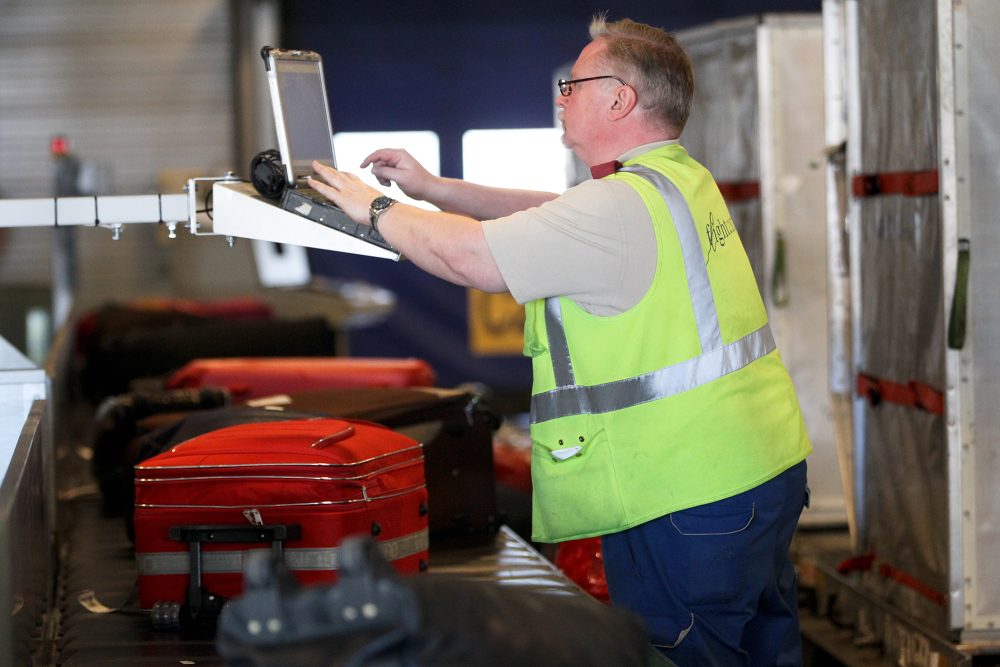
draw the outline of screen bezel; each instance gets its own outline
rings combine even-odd
[[[282,97],[279,79],[279,72],[282,64],[305,63],[315,67],[324,102],[323,106],[329,140],[329,160],[320,158],[320,162],[336,167],[336,161],[333,142],[332,125],[321,57],[314,51],[270,49],[267,54],[268,78],[278,143],[287,182],[290,186],[294,186],[298,180],[312,173],[312,157],[301,158],[293,154],[286,121],[285,102]]]

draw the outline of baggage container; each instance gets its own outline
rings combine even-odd
[[[167,379],[166,386],[171,389],[213,386],[227,388],[235,399],[245,400],[289,392],[364,386],[387,387],[432,386],[435,381],[434,371],[424,360],[410,358],[306,358],[281,357],[277,358],[259,358],[197,359],[183,366]]]
[[[151,610],[157,603],[184,602],[192,575],[200,577],[205,588],[217,596],[230,597],[242,591],[243,554],[249,549],[280,549],[293,573],[304,584],[335,581],[339,563],[339,544],[346,535],[371,535],[386,558],[402,573],[416,573],[426,568],[428,544],[427,501],[422,447],[418,442],[380,426],[360,421],[316,419],[231,426],[189,440],[136,466],[135,535],[140,607]],[[227,542],[230,532],[257,533],[262,542]],[[185,542],[185,537],[198,533],[198,542]]]
[[[814,527],[845,525],[848,515],[843,479],[848,471],[849,437],[839,438],[831,408],[831,390],[842,393],[846,415],[851,385],[830,374],[830,358],[845,355],[845,337],[839,329],[825,327],[828,298],[836,298],[826,270],[828,238],[825,226],[819,223],[826,215],[826,185],[820,168],[825,149],[822,20],[820,13],[767,14],[722,21],[676,33],[692,61],[696,84],[691,116],[679,140],[692,157],[707,167],[716,179],[755,274],[777,346],[793,380],[814,452],[809,457],[810,508],[803,512],[800,523]]]
[[[824,3],[829,62],[840,76],[827,78],[828,97],[842,104],[827,122],[842,125],[846,151],[841,169],[832,164],[831,197],[840,194],[843,205],[830,211],[830,236],[849,237],[851,352],[847,370],[854,380],[853,433],[855,472],[856,557],[828,575],[824,584],[841,623],[853,625],[861,635],[882,642],[891,661],[900,664],[971,664],[971,654],[1000,654],[1000,580],[995,571],[996,544],[1000,543],[1000,455],[1000,416],[996,399],[1000,385],[1000,302],[995,288],[1000,277],[1000,228],[994,221],[1000,200],[1000,71],[994,65],[1000,58],[1000,5],[992,0],[875,0],[863,2],[828,0]]]

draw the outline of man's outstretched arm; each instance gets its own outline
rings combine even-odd
[[[380,216],[378,223],[379,232],[389,243],[422,269],[449,282],[490,292],[507,291],[507,286],[486,243],[481,223],[472,217],[446,212],[430,211],[400,203],[391,207]],[[369,225],[369,205],[382,193],[364,183],[354,175],[334,169],[318,163],[313,163],[315,177],[310,177],[310,185],[343,209],[350,218],[360,224]],[[412,197],[411,191],[403,188]]]
[[[361,164],[361,168],[372,167],[372,172],[384,186],[394,182],[409,196],[415,199],[426,201],[443,210],[468,216],[478,220],[495,219],[536,206],[555,198],[557,194],[549,192],[491,187],[454,179],[435,176],[422,167],[409,153],[401,149],[381,149],[368,156]]]

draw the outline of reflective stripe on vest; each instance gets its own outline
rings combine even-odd
[[[638,175],[650,181],[665,201],[673,221],[680,244],[702,352],[714,350],[722,346],[722,338],[716,305],[698,232],[686,200],[675,185],[663,175],[649,168],[638,165],[633,165],[620,170]]]
[[[561,313],[561,304],[558,297],[546,298],[545,321],[556,389],[531,396],[531,423],[539,423],[565,416],[607,413],[678,394],[715,380],[744,367],[776,349],[768,324],[727,345],[723,345],[718,314],[697,229],[686,201],[676,186],[660,173],[638,164],[621,169],[649,180],[664,200],[672,217],[680,244],[702,353],[698,356],[642,375],[597,385],[583,386],[576,385]]]

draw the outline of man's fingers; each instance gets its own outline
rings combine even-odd
[[[314,173],[326,180],[336,175],[338,172],[334,169],[317,161],[313,161],[312,166]]]
[[[374,151],[365,158],[363,164],[365,165],[377,162],[398,163],[408,154],[405,150],[396,148],[381,148]]]
[[[318,191],[322,192],[326,189],[335,190],[331,185],[322,180],[317,179],[310,176],[306,179],[312,187]]]
[[[391,156],[386,149],[379,149],[366,157],[360,165],[361,168],[365,168],[370,165],[385,164]]]

